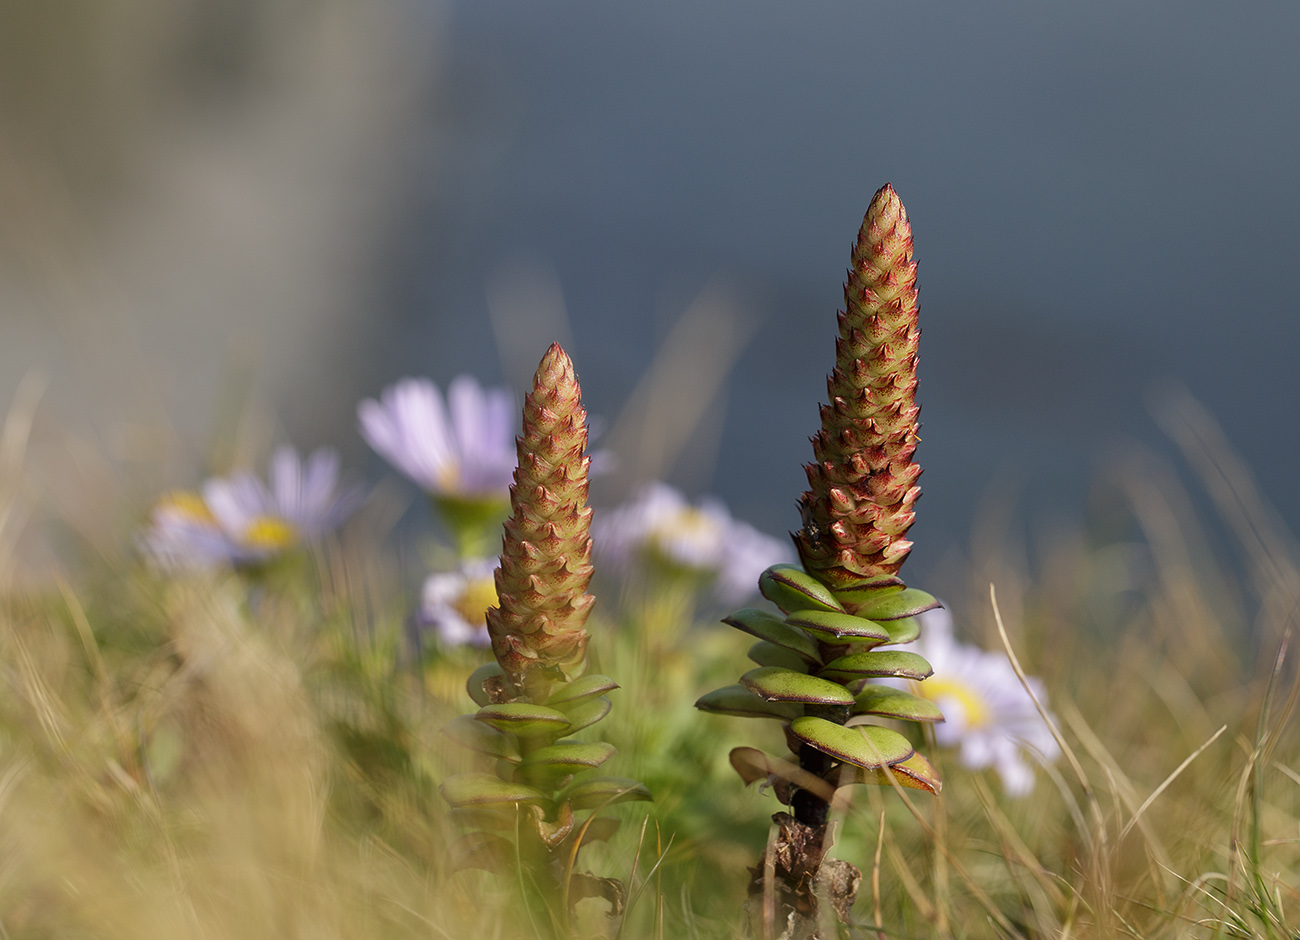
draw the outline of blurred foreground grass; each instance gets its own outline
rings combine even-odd
[[[506,938],[538,936],[506,884],[481,871],[457,870],[449,849],[457,834],[436,786],[471,760],[438,733],[445,721],[470,709],[463,679],[488,653],[466,649],[412,656],[398,557],[363,518],[319,551],[248,578],[231,574],[162,578],[123,548],[58,577],[7,590],[0,602],[0,937],[352,938],[389,937]],[[1280,662],[1300,601],[1298,557],[1207,418],[1186,402],[1166,411],[1166,423],[1212,498],[1194,503],[1167,465],[1136,454],[1114,462],[1110,485],[1122,508],[1028,564],[1011,564],[994,545],[970,565],[971,597],[948,598],[985,645],[996,642],[987,583],[995,580],[1009,638],[1028,670],[1043,676],[1072,757],[1043,772],[1031,797],[1008,800],[990,775],[967,770],[934,748],[946,784],[941,799],[912,795],[916,818],[894,792],[859,787],[833,850],[866,872],[856,911],[864,935],[919,937],[1300,937],[1300,739],[1292,721],[1298,694],[1294,652]],[[694,698],[731,678],[749,643],[695,610],[692,596],[598,581],[592,664],[623,684],[601,736],[619,746],[616,772],[646,782],[657,801],[612,810],[625,821],[617,838],[583,854],[597,873],[629,879],[634,900],[624,937],[743,937],[746,869],[760,858],[776,800],[739,784],[726,753],[742,742],[780,751],[779,730],[756,742],[753,724],[695,713]]]

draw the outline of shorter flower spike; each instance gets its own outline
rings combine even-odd
[[[893,187],[887,184],[872,199],[854,246],[836,344],[836,365],[828,380],[829,404],[821,406],[822,429],[813,437],[814,461],[805,466],[810,488],[800,500],[805,523],[795,538],[799,554],[806,570],[834,588],[851,587],[871,579],[896,575],[912,546],[905,536],[913,521],[921,468],[913,460],[919,429],[916,389],[917,348],[920,336],[912,233],[907,213]]]
[[[588,635],[584,625],[595,599],[585,592],[592,575],[590,527],[591,511],[587,504],[589,458],[584,456],[587,434],[580,387],[570,359],[558,344],[552,344],[540,363],[523,407],[523,433],[517,440],[518,465],[510,491],[512,514],[505,524],[501,565],[495,576],[500,606],[488,610],[487,621],[495,655],[516,693],[541,702],[552,683],[572,678],[585,670]]]

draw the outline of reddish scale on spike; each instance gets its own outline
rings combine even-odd
[[[587,430],[581,392],[571,361],[559,345],[554,343],[541,360],[523,410],[523,432],[517,440],[518,465],[511,491],[512,516],[506,521],[500,567],[495,575],[500,607],[488,609],[487,620],[494,652],[519,696],[542,701],[551,683],[579,676],[585,670],[588,635],[583,627],[595,599],[585,592],[592,576],[590,527],[591,509],[586,506],[588,486]]]
[[[838,315],[839,335],[836,342],[836,365],[827,380],[828,403],[820,408],[822,428],[812,439],[814,460],[805,467],[810,487],[801,502],[807,523],[794,537],[804,568],[833,588],[848,587],[878,575],[896,575],[912,546],[904,537],[915,518],[914,505],[921,492],[916,483],[922,469],[912,459],[919,437],[916,368],[920,334],[912,234],[906,211],[892,187],[886,184],[873,198],[854,247],[845,288],[845,310]]]

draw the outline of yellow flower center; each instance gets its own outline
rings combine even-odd
[[[497,606],[499,600],[493,576],[470,580],[461,595],[451,605],[470,625],[479,626],[486,624],[486,611],[491,607]]]
[[[176,513],[186,520],[209,525],[215,525],[215,519],[206,503],[198,493],[191,491],[174,491],[167,494],[159,501],[158,508]]]
[[[710,529],[715,528],[713,521],[701,511],[694,507],[687,507],[671,517],[664,529],[666,534],[679,534],[689,537],[709,534]]]
[[[242,540],[248,547],[270,550],[283,550],[297,543],[298,539],[297,530],[285,520],[271,516],[258,516],[251,521],[244,534]]]
[[[944,698],[956,699],[963,711],[967,727],[972,728],[980,728],[989,724],[992,716],[989,706],[976,690],[960,682],[944,678],[932,677],[914,684],[924,697],[936,702]]]
[[[449,493],[459,491],[461,479],[459,462],[450,461],[437,471],[437,483],[441,491]]]
[[[663,519],[651,532],[651,543],[661,551],[665,551],[676,545],[686,544],[699,547],[709,547],[716,537],[718,527],[716,521],[694,507],[688,507]]]

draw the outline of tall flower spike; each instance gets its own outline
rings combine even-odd
[[[517,440],[518,465],[511,488],[512,516],[506,521],[501,564],[495,576],[500,606],[488,610],[487,622],[495,655],[516,693],[541,702],[552,683],[572,678],[585,670],[588,635],[583,627],[595,599],[585,592],[592,575],[590,527],[591,510],[586,506],[589,458],[584,456],[587,434],[580,387],[570,359],[558,344],[552,344],[540,363],[524,405],[522,434]]]
[[[810,488],[800,499],[804,525],[794,538],[804,568],[833,588],[849,588],[897,574],[913,544],[904,538],[914,519],[921,468],[912,460],[918,439],[919,406],[915,402],[919,326],[913,240],[907,213],[894,189],[886,183],[873,197],[858,235],[845,288],[845,311],[839,314],[836,365],[828,380],[829,404],[821,406],[822,428],[812,439],[815,460],[805,466]]]

